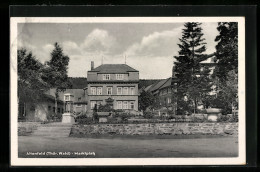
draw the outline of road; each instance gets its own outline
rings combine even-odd
[[[171,157],[175,158],[180,157],[234,157],[238,156],[238,147],[237,138],[233,137],[189,138],[138,138],[72,138],[74,137],[62,138],[39,137],[33,136],[18,136],[18,157],[31,158],[35,157],[40,158],[45,158],[49,157],[54,158],[59,158],[63,157],[70,158],[86,158],[84,157],[93,158],[150,158]]]

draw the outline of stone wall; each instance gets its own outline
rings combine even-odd
[[[194,134],[203,135],[233,135],[237,136],[238,130],[238,123],[158,123],[156,124],[111,124],[81,125],[77,124],[72,126],[71,135],[105,135],[109,134],[126,135],[182,135],[180,134],[189,135],[196,135]]]
[[[41,123],[39,122],[18,122],[18,136],[22,136],[29,135],[35,130],[36,130],[39,125],[41,125]]]

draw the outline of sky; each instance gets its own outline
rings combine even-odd
[[[140,79],[164,79],[171,76],[174,59],[173,57],[178,55],[179,48],[178,44],[182,34],[183,23],[18,23],[18,48],[25,48],[32,52],[37,59],[43,63],[50,59],[50,54],[54,47],[54,43],[57,42],[62,46],[65,55],[70,57],[68,72],[68,77],[87,77],[87,73],[90,69],[91,61],[94,61],[95,67],[101,65],[103,60],[103,64],[126,64],[139,71]],[[214,52],[216,43],[215,38],[218,34],[217,27],[217,23],[210,23],[208,22],[201,25],[203,31],[207,49],[205,53],[209,54]]]

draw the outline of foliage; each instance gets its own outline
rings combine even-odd
[[[68,79],[71,85],[71,89],[82,89],[86,87],[87,83],[87,78],[81,77],[68,77]]]
[[[93,118],[95,122],[99,122],[99,117],[97,112],[94,112],[93,114]]]
[[[98,110],[98,112],[114,112],[115,111],[111,106],[107,104],[103,105],[101,105],[103,104],[99,105]]]
[[[43,66],[35,57],[32,53],[33,52],[27,52],[27,50],[23,48],[18,50],[17,55],[18,53],[18,93],[19,101],[23,101],[26,102],[30,101],[33,102],[37,102],[48,88],[48,84],[47,82],[43,80],[45,74],[43,70]]]
[[[182,43],[178,44],[180,48],[179,55],[174,57],[176,59],[174,71],[177,79],[176,84],[174,89],[177,89],[177,92],[174,92],[173,96],[177,98],[177,112],[182,114],[189,113],[192,111],[196,113],[198,102],[203,100],[208,95],[211,90],[211,80],[209,76],[210,71],[208,67],[201,66],[200,62],[205,60],[210,56],[203,54],[206,51],[205,40],[203,37],[202,28],[200,27],[201,23],[195,22],[189,22],[184,24],[184,28],[182,34],[182,38],[178,40]]]
[[[215,73],[218,78],[222,81],[227,79],[228,72],[234,70],[236,74],[237,73],[238,63],[238,23],[236,22],[219,22],[218,25],[217,30],[219,31],[219,35],[216,37],[215,41],[219,43],[216,46],[216,58],[215,60],[218,64],[215,70]]]
[[[145,111],[148,107],[153,105],[155,101],[155,98],[151,93],[144,90],[143,90],[138,98],[139,98],[139,107],[138,105],[139,110]]]
[[[215,39],[218,43],[216,47],[216,57],[215,61],[218,63],[214,72],[214,82],[216,86],[217,95],[217,99],[220,99],[224,105],[220,108],[224,108],[224,113],[231,113],[233,107],[238,108],[238,94],[237,96],[238,90],[238,23],[230,22],[219,22],[218,27],[219,34]]]
[[[66,55],[64,55],[62,47],[56,42],[54,45],[54,49],[51,53],[51,59],[45,63],[45,68],[44,68],[46,75],[44,79],[47,83],[48,82],[51,88],[55,88],[56,89],[55,94],[55,112],[57,115],[57,101],[59,97],[59,92],[65,91],[65,89],[71,86],[70,82],[68,81],[68,77],[67,72],[69,61],[69,57]]]
[[[80,124],[94,124],[93,118],[89,117],[86,117],[86,118],[77,119],[77,122]]]
[[[145,119],[150,119],[154,118],[155,114],[154,113],[150,111],[148,111],[144,112],[144,115],[143,115]]]

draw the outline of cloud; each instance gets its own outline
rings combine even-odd
[[[133,55],[142,56],[165,56],[174,55],[174,53],[176,53],[178,46],[177,47],[178,38],[179,38],[181,34],[181,30],[180,28],[176,28],[172,30],[167,30],[160,32],[155,32],[147,36],[144,36],[140,42],[136,42],[125,51],[125,54],[135,56]]]
[[[109,53],[112,49],[113,51],[115,44],[116,46],[116,38],[112,36],[109,35],[108,31],[99,29],[94,29],[91,33],[87,35],[84,41],[80,46],[82,49],[88,52],[98,52]]]
[[[77,43],[76,43],[72,41],[66,41],[62,43],[62,46],[65,54],[68,55],[73,56],[81,54],[81,50]]]

